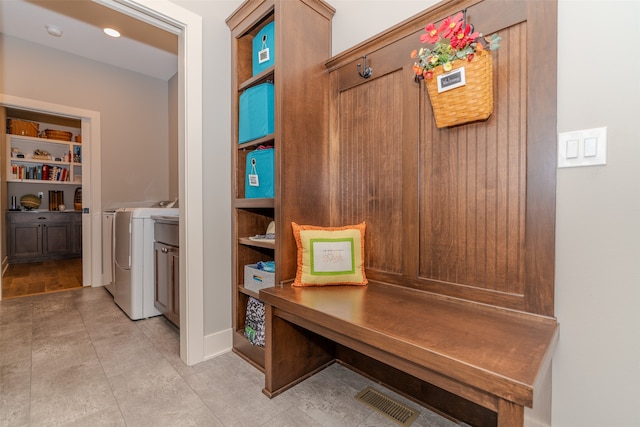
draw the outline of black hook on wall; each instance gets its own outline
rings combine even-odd
[[[366,56],[363,56],[363,72],[361,72],[361,65],[359,62],[357,65],[357,69],[359,76],[365,79],[370,78],[373,73],[373,71],[371,67],[367,67]]]

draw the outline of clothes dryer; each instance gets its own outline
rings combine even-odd
[[[146,207],[144,208],[120,208],[115,211],[114,254],[114,301],[131,319],[136,320],[156,316],[162,314],[154,307],[154,255],[153,251],[154,235],[154,222],[151,218],[152,215],[179,215],[179,208]]]

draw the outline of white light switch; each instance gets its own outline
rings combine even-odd
[[[584,166],[606,165],[607,127],[597,128],[570,132],[560,133],[558,137],[558,168]]]
[[[577,139],[571,139],[567,141],[566,154],[566,158],[569,159],[577,158],[578,156],[578,148],[579,140]]]
[[[587,157],[593,157],[597,155],[597,138],[593,137],[587,137],[584,141],[584,156]]]

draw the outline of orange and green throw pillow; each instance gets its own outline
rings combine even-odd
[[[296,277],[292,285],[297,287],[335,285],[366,285],[367,281],[364,270],[364,238],[366,226],[365,222],[355,225],[339,227],[323,227],[308,225],[302,225],[292,222],[293,231],[297,246],[297,268]]]

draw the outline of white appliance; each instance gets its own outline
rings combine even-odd
[[[154,234],[154,222],[150,215],[179,215],[179,208],[145,207],[143,208],[120,208],[115,211],[114,228],[114,301],[131,319],[136,320],[156,316],[161,314],[154,306],[154,254],[153,250]]]

